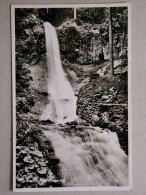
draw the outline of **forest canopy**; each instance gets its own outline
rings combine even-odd
[[[16,8],[16,12],[15,13],[16,17],[16,21],[23,17],[25,17],[29,14],[33,14],[38,16],[38,17],[44,21],[48,21],[52,23],[52,25],[57,26],[64,22],[65,20],[74,18],[74,12],[73,8],[35,8],[37,9],[31,8]],[[77,18],[78,19],[86,23],[88,23],[95,24],[93,23],[99,24],[103,24],[103,23],[108,21],[108,16],[107,9],[105,6],[104,8],[100,7],[97,8],[77,8],[76,12]],[[113,15],[114,24],[115,28],[117,26],[123,26],[123,24],[126,31],[128,12],[127,7],[113,7],[112,10],[113,12],[112,17]]]

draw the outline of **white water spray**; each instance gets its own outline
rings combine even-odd
[[[76,128],[73,134],[66,134],[66,132],[57,130],[58,131],[44,131],[44,133],[51,141],[53,145],[55,152],[56,156],[60,159],[60,165],[62,176],[65,181],[64,186],[72,187],[73,186],[124,186],[128,185],[128,157],[120,147],[117,135],[116,133],[104,130],[104,131],[99,128],[93,128],[89,127],[88,129],[84,129],[81,131],[76,132]]]
[[[46,47],[47,52],[46,54],[48,70],[48,85],[49,103],[45,108],[40,118],[40,120],[48,120],[48,119],[56,123],[63,123],[75,120],[77,118],[76,115],[76,98],[75,96],[71,85],[66,77],[65,73],[62,66],[60,56],[59,45],[57,35],[55,29],[49,22],[45,22],[44,25],[45,29]]]

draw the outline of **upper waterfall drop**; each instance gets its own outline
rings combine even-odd
[[[45,30],[46,50],[46,55],[48,71],[48,85],[49,103],[45,108],[40,118],[40,120],[48,120],[48,119],[56,123],[63,123],[75,120],[77,118],[76,115],[76,98],[74,94],[74,92],[71,85],[66,76],[62,66],[60,55],[59,44],[55,28],[48,22],[45,22],[44,25]]]

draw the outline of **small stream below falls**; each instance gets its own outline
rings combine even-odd
[[[60,159],[60,165],[61,175],[64,181],[63,186],[71,187],[74,186],[124,186],[128,184],[128,157],[120,147],[117,134],[104,129],[104,131],[97,127],[96,128],[92,127],[85,127],[73,129],[70,128],[70,131],[66,131],[66,129],[55,126],[55,127],[52,126],[44,129],[47,129],[43,131],[44,135],[51,141],[55,151],[56,156]]]

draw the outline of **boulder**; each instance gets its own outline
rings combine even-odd
[[[47,173],[47,168],[45,167],[39,167],[41,168],[37,168],[37,173],[43,176],[45,176]]]
[[[103,97],[102,95],[102,100],[106,100],[109,99],[109,96],[104,95]]]

